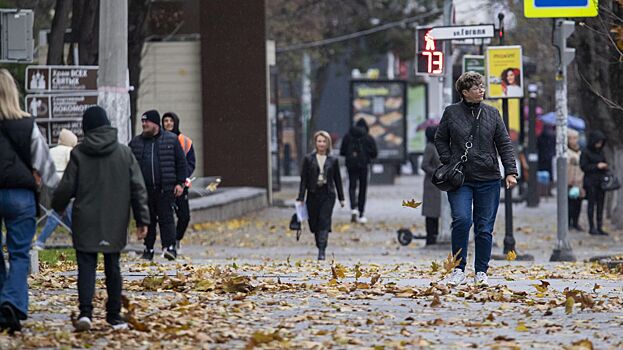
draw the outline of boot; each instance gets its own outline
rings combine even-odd
[[[318,260],[321,261],[326,259],[326,255],[325,253],[328,242],[328,237],[329,233],[326,231],[321,231],[316,234],[315,235],[316,239],[316,243],[318,250]]]
[[[602,222],[598,221],[597,224],[597,234],[602,235],[609,235],[608,232],[604,231],[602,228]]]

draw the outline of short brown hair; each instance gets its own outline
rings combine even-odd
[[[473,71],[469,71],[462,74],[457,80],[455,84],[455,88],[461,97],[463,97],[462,90],[470,90],[474,86],[478,86],[484,84],[484,77],[480,74]]]

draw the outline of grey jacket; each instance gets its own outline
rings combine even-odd
[[[484,103],[471,106],[462,101],[446,107],[435,137],[435,145],[440,157],[440,161],[444,164],[458,161],[465,151],[465,145],[472,129],[472,124],[480,112],[476,131],[473,141],[473,148],[469,150],[468,158],[465,168],[465,182],[500,180],[501,176],[496,155],[500,155],[505,171],[505,176],[518,174],[515,159],[513,146],[503,121],[497,109]]]
[[[121,251],[127,243],[127,235],[131,206],[137,225],[148,225],[150,221],[147,198],[147,192],[141,171],[137,162],[129,147],[117,142],[117,129],[109,126],[103,126],[87,132],[84,141],[73,149],[70,160],[60,184],[54,193],[51,207],[58,212],[64,212],[71,198],[75,198],[72,216],[73,245],[75,249],[85,252],[117,253]]]

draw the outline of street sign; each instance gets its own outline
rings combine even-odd
[[[488,98],[518,98],[523,97],[523,79],[522,56],[522,50],[521,46],[489,46],[486,52],[486,66],[487,94]]]
[[[495,32],[493,24],[485,24],[483,25],[453,26],[437,27],[432,28],[430,34],[434,40],[447,40],[464,39],[485,38],[489,38],[493,37]]]
[[[19,63],[23,63],[32,62],[34,47],[33,32],[34,14],[32,10],[18,9],[2,9],[0,12],[0,62]]]
[[[84,93],[62,94],[56,94],[52,95],[36,94],[26,95],[25,100],[25,104],[28,112],[40,122],[51,121],[55,121],[73,119],[81,119],[84,111],[89,107],[97,105],[98,97],[97,92],[86,92]]]
[[[416,33],[416,74],[435,75],[442,75],[444,70],[443,41],[436,41],[430,34],[432,28],[417,28]]]
[[[556,18],[579,17],[594,17],[598,15],[598,0],[524,0],[524,15],[528,18]]]
[[[88,91],[97,91],[97,82],[98,66],[28,66],[26,70],[26,91],[31,92],[53,92]]]
[[[462,65],[463,69],[463,73],[469,71],[473,71],[478,73],[484,76],[485,74],[485,57],[482,55],[463,55],[463,63]]]

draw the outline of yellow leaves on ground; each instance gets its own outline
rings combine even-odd
[[[564,349],[567,350],[593,350],[594,348],[593,344],[590,340],[586,339],[583,339],[578,341],[574,342],[569,346],[565,346]]]
[[[448,256],[444,262],[444,274],[447,274],[454,270],[457,266],[458,267],[461,261],[461,258],[457,257],[461,254],[461,249],[459,249],[455,255],[452,255],[452,253],[449,253]]]
[[[570,296],[566,298],[565,305],[565,313],[567,314],[571,314],[573,311],[573,307],[575,303],[574,298]]]
[[[541,284],[532,284],[537,290],[540,293],[546,293],[550,284],[549,282],[542,280],[541,279]]]
[[[254,332],[245,347],[245,350],[251,350],[255,348],[264,344],[268,344],[274,341],[279,342],[284,342],[285,338],[280,335],[278,330],[272,332],[268,332],[258,331]]]
[[[526,325],[524,321],[519,321],[517,327],[515,329],[516,331],[521,332],[528,332],[529,330],[529,329]]]
[[[403,207],[414,208],[414,209],[419,207],[420,205],[421,207],[422,202],[419,202],[414,199],[412,199],[408,201],[403,200],[402,203],[402,205]]]
[[[516,260],[517,256],[515,251],[509,251],[506,255],[506,260],[508,261],[512,261]]]
[[[339,264],[335,264],[337,265],[332,265],[331,268],[333,279],[338,280],[336,279],[341,279],[345,278],[346,269],[343,265]]]
[[[140,285],[144,290],[153,291],[172,290],[181,292],[190,290],[201,292],[214,291],[218,293],[251,293],[256,288],[251,283],[250,277],[242,276],[216,268],[212,269],[193,269],[188,275],[178,272],[176,276],[172,277],[163,274],[162,276],[152,275],[147,276],[140,281]],[[135,285],[136,281],[131,283]]]

